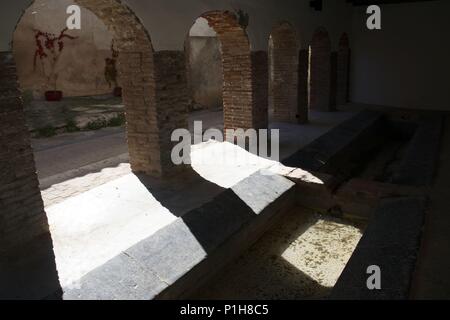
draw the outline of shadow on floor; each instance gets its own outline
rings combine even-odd
[[[190,167],[181,173],[174,176],[162,179],[143,174],[135,174],[141,182],[157,200],[175,216],[180,217],[191,210],[199,207],[224,191],[225,189],[213,183],[206,180]]]
[[[50,234],[48,233],[21,247],[15,248],[8,253],[1,253],[0,262],[0,299],[11,300],[34,300],[47,299],[58,300],[62,298],[62,291],[59,282],[52,242]]]

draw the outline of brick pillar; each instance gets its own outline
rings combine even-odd
[[[224,125],[224,129],[236,129],[240,128],[245,129],[254,128],[255,122],[253,108],[254,108],[252,88],[252,59],[250,49],[250,44],[246,33],[239,24],[234,14],[227,11],[212,11],[202,15],[216,32],[221,44],[222,63],[224,84],[223,83]]]
[[[127,134],[131,165],[134,172],[157,176],[170,175],[174,169],[180,168],[173,165],[170,157],[172,148],[171,135],[173,130],[180,128],[187,128],[187,85],[184,53],[164,51],[154,53],[150,50],[146,52],[120,52],[119,60],[121,84],[123,88],[123,100],[126,109],[127,125]]]
[[[187,78],[185,53],[181,51],[160,51],[155,53],[155,65],[156,103],[158,130],[159,134],[160,161],[163,174],[171,175],[176,173],[183,169],[183,166],[175,166],[172,161],[171,156],[172,148],[179,142],[171,142],[171,135],[174,130],[179,129],[188,128],[188,97]]]
[[[252,99],[253,107],[253,128],[258,129],[264,129],[268,127],[268,86],[269,82],[268,77],[268,56],[267,52],[263,51],[252,52],[252,77],[253,95]]]
[[[171,145],[169,132],[176,127],[183,128],[188,126],[184,122],[187,118],[187,91],[185,68],[184,54],[177,52],[168,52],[154,53],[149,35],[139,20],[130,9],[119,1],[75,0],[75,2],[90,10],[103,21],[108,28],[114,33],[114,37],[119,53],[118,69],[120,86],[122,86],[123,100],[126,112],[128,145],[132,170],[136,173],[143,173],[155,176],[160,176],[172,173],[172,170],[180,167],[173,167],[170,157],[171,151]]]
[[[336,52],[332,52],[331,54],[330,67],[330,111],[336,111],[337,109],[337,93],[338,87],[337,89],[338,65],[338,53]]]
[[[298,108],[298,47],[297,38],[295,32],[289,23],[283,23],[272,30],[270,43],[271,49],[271,69],[272,73],[271,77],[270,92],[271,106],[273,109],[274,120],[281,122],[297,122]]]
[[[311,45],[311,68],[310,101],[310,107],[312,110],[323,111],[330,111],[330,86],[331,82],[330,78],[331,72],[331,43],[327,31],[323,28],[319,28],[315,33]]]
[[[50,232],[40,192],[38,178],[36,172],[33,151],[30,144],[30,135],[26,125],[20,90],[18,88],[16,70],[11,53],[0,53],[0,178],[0,251],[6,250],[12,246],[20,245],[37,237]]]
[[[308,100],[308,71],[309,57],[308,50],[302,49],[299,53],[299,60],[298,83],[298,123],[303,124],[308,123],[309,119]]]
[[[349,80],[350,58],[350,51],[349,47],[348,38],[343,37],[340,42],[338,54],[337,59],[337,104],[340,105],[344,104],[348,102],[349,88]]]

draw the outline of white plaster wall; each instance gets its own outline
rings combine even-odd
[[[206,11],[240,8],[250,14],[250,25],[248,31],[253,50],[267,50],[268,37],[273,26],[280,20],[288,20],[296,27],[304,45],[308,43],[315,28],[319,26],[325,26],[329,31],[335,49],[341,33],[350,29],[351,23],[352,6],[344,0],[330,0],[324,1],[324,10],[320,13],[309,7],[309,0],[188,0],[124,0],[141,20],[150,34],[155,50],[183,50],[184,42],[191,27],[199,16]],[[20,17],[22,11],[28,7],[30,0],[0,1],[0,51],[10,51],[10,43],[14,28]],[[65,11],[60,14],[65,15]]]
[[[351,44],[352,50],[351,81],[351,100],[354,102],[408,108],[450,110],[450,1],[446,0],[434,1],[382,6],[382,31],[369,31],[366,27],[366,19],[365,8],[358,8],[354,10]]]

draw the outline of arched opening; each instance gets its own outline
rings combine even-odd
[[[254,96],[257,89],[259,79],[254,79],[253,75],[258,73],[252,71],[256,66],[257,54],[252,54],[250,50],[250,43],[244,27],[240,25],[238,19],[234,13],[227,11],[211,11],[201,15],[207,22],[217,35],[220,42],[222,60],[223,80],[222,90],[223,106],[224,129],[236,129],[263,128],[267,127],[267,120],[261,116],[261,112],[257,112],[257,98]]]
[[[186,100],[185,83],[184,54],[177,52],[154,53],[149,36],[144,27],[130,9],[118,1],[100,0],[75,0],[74,3],[98,17],[111,33],[118,54],[117,71],[125,107],[127,140],[132,171],[159,176],[173,167],[170,157],[171,146],[170,135],[173,127],[180,128],[184,127]],[[0,182],[1,187],[0,198],[1,211],[0,220],[0,237],[2,256],[4,252],[13,252],[23,258],[24,252],[30,252],[34,255],[31,264],[22,264],[24,269],[32,267],[40,271],[31,273],[27,270],[10,270],[17,277],[33,278],[26,283],[35,284],[39,290],[16,293],[25,297],[42,298],[40,289],[49,291],[57,289],[49,278],[57,282],[57,275],[39,275],[44,269],[51,273],[54,266],[53,248],[49,235],[49,224],[42,199],[29,132],[23,110],[23,95],[20,89],[13,54],[1,52],[0,57],[0,102],[2,106],[1,117],[7,124],[0,128],[0,157],[1,161]],[[74,200],[71,207],[75,210],[81,203]],[[57,167],[58,158],[48,159]],[[59,16],[66,17],[66,5]],[[54,44],[59,51],[60,44],[57,40]],[[37,285],[37,281],[44,281],[44,285]],[[34,10],[29,14],[37,14],[38,10]],[[35,241],[39,238],[45,241]],[[90,202],[85,200],[83,204]]]
[[[289,22],[282,22],[273,28],[269,40],[269,68],[270,72],[269,79],[269,108],[270,112],[273,116],[274,121],[285,122],[297,122],[299,114],[298,109],[299,103],[298,99],[299,69],[299,46],[296,32]]]
[[[206,130],[211,128],[223,130],[223,74],[221,44],[217,34],[205,18],[199,17],[190,30],[185,43],[186,67],[187,75],[188,97],[188,106],[190,114],[190,119],[196,121],[202,120],[202,129]]]
[[[119,51],[111,33],[103,22],[89,10],[81,7],[82,26],[80,30],[68,30],[66,23],[67,15],[65,14],[67,7],[75,3],[71,0],[35,0],[24,13],[16,27],[13,37],[13,55],[17,70],[18,80],[22,93],[25,117],[31,138],[37,170],[44,201],[47,206],[55,203],[48,198],[55,196],[45,190],[58,183],[108,167],[114,167],[129,160],[125,128],[125,114],[121,96],[120,79],[118,72]]]
[[[350,48],[350,44],[349,39],[347,33],[343,33],[340,39],[337,57],[337,102],[338,106],[347,103],[349,100],[349,82],[350,60],[350,54],[351,56]]]
[[[331,101],[330,97],[331,91],[331,42],[327,30],[321,26],[314,33],[311,44],[310,65],[310,95],[309,99],[310,103],[310,109],[318,111],[331,111]]]

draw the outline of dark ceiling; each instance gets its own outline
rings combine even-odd
[[[436,1],[434,0],[377,0],[347,0],[347,2],[349,2],[356,6],[360,6],[364,5],[367,6],[377,4],[391,4],[406,3],[419,2],[432,1]]]

